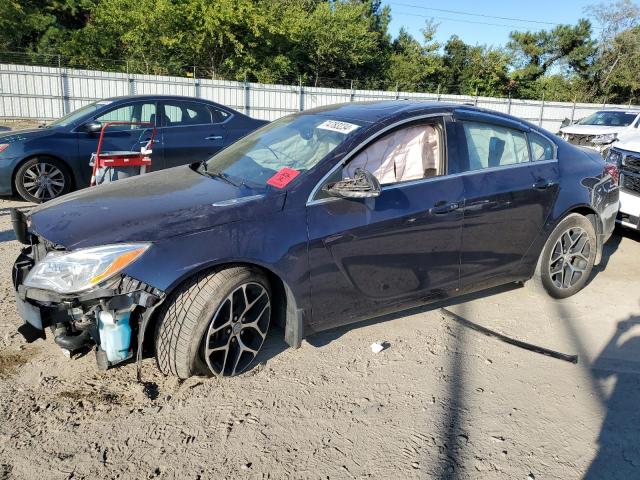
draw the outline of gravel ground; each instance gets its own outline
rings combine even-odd
[[[281,331],[272,331],[257,366],[239,377],[228,379],[193,378],[183,382],[159,375],[152,358],[144,361],[143,377],[158,386],[145,392],[135,381],[134,364],[102,372],[96,369],[92,353],[74,360],[66,359],[50,338],[27,346],[16,331],[20,323],[14,307],[10,268],[19,248],[11,232],[8,208],[27,204],[2,199],[0,209],[0,479],[143,478],[472,478],[507,479],[640,478],[640,451],[638,444],[640,377],[640,236],[625,233],[614,237],[607,246],[604,265],[583,292],[565,301],[553,301],[523,288],[492,290],[446,308],[467,320],[518,339],[580,356],[576,365],[511,346],[461,325],[441,309],[429,307],[384,317],[310,337],[299,350],[286,349]],[[389,348],[378,354],[371,353],[370,343],[387,339]]]

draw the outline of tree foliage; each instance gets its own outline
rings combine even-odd
[[[627,101],[638,94],[640,87],[640,8],[631,0],[593,5],[585,10],[585,18],[572,25],[561,25],[545,30],[511,32],[508,44],[503,48],[467,44],[455,35],[441,45],[435,40],[438,25],[427,20],[420,38],[415,38],[403,29],[393,39],[387,30],[393,11],[380,0],[2,0],[0,4],[0,50],[62,55],[67,64],[85,67],[158,74],[191,75],[196,64],[198,76],[266,82],[303,83],[307,85],[389,89],[475,95],[506,96],[588,101],[592,100]]]

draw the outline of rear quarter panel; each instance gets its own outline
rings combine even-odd
[[[597,232],[605,241],[615,228],[615,219],[617,214],[619,191],[618,186],[604,170],[605,162],[598,152],[576,147],[558,138],[556,142],[558,149],[558,163],[560,174],[560,186],[553,210],[543,230],[523,259],[520,272],[523,278],[529,278],[533,274],[540,254],[548,237],[561,220],[574,211],[593,211],[597,218]]]

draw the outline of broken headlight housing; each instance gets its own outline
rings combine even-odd
[[[595,136],[592,140],[592,143],[598,145],[605,145],[609,144],[613,142],[617,139],[617,133],[610,133],[608,134],[604,134]]]
[[[148,249],[151,244],[143,243],[131,243],[129,244],[116,244],[80,249],[70,252],[50,252],[31,269],[23,283],[27,287],[50,290],[63,294],[77,293],[90,289],[113,276],[132,263]]]

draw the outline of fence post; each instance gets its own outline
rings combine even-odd
[[[577,97],[574,97],[573,105],[572,106],[571,117],[570,119],[572,125],[574,123],[575,113],[576,107]]]
[[[246,115],[250,115],[250,86],[247,80],[247,77],[245,73],[244,82],[244,102],[243,113]]]
[[[127,59],[126,66],[126,72],[127,76],[128,86],[129,95],[133,95],[132,96],[136,94],[136,90],[135,79],[131,74],[129,68],[129,63]]]
[[[58,71],[59,75],[60,91],[61,109],[63,116],[68,113],[67,102],[68,97],[67,84],[65,80],[65,75],[63,72],[61,64],[61,56],[59,55],[57,56],[58,64]]]
[[[193,74],[194,93],[194,97],[199,97],[199,89],[198,82],[196,78],[196,66],[194,65],[192,70]]]
[[[511,114],[512,103],[511,92],[509,92],[508,101],[508,109],[507,113],[510,114]]]
[[[350,83],[350,102],[354,102],[355,98],[355,94],[353,86],[353,78]]]
[[[300,75],[299,80],[299,111],[304,111],[305,106],[304,105],[304,91],[302,83],[302,78]]]
[[[478,104],[478,88],[476,85],[475,96],[474,105],[477,106]]]
[[[396,83],[395,96],[395,100],[399,100],[399,84],[397,81]]]
[[[545,93],[543,90],[542,95],[542,100],[540,108],[540,113],[538,122],[538,126],[542,126],[543,115],[544,111],[545,101]]]
[[[441,98],[441,84],[438,84],[437,89],[437,101],[440,102]]]

